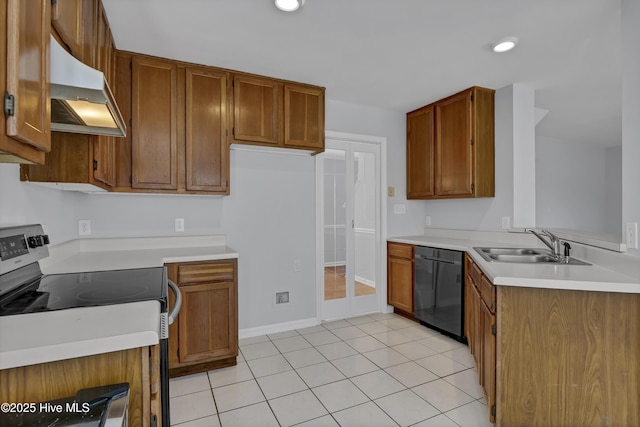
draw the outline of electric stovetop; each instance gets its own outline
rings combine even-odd
[[[153,300],[166,301],[167,293],[165,268],[161,267],[148,268],[60,274],[43,275],[0,297],[0,316],[23,314],[58,310],[81,307],[99,306]],[[26,267],[8,274],[14,274],[17,281],[27,273],[22,271]]]

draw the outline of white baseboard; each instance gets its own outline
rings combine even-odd
[[[308,318],[295,321],[281,323],[262,326],[251,328],[239,329],[239,339],[249,338],[253,337],[282,332],[316,326],[319,325],[319,321],[315,318]]]

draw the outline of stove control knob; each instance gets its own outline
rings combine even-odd
[[[49,244],[49,239],[48,235],[36,235],[34,236],[30,236],[28,239],[28,244],[30,248],[34,248]]]

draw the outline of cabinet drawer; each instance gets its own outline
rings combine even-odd
[[[469,257],[467,257],[467,271],[470,276],[473,280],[476,285],[476,286],[480,286],[481,278],[483,277],[483,273],[482,272],[475,262]]]
[[[388,243],[388,256],[390,256],[410,259],[413,260],[413,245],[406,244],[392,243]]]
[[[495,287],[489,280],[486,276],[482,275],[481,280],[476,283],[479,288],[482,299],[491,312],[495,314],[495,306],[496,296]]]
[[[222,262],[180,265],[178,267],[178,281],[180,285],[192,283],[214,282],[233,281],[235,280],[235,262],[231,261],[229,262]]]

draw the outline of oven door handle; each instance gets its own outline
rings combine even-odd
[[[175,301],[173,309],[168,313],[168,322],[170,326],[173,323],[179,312],[181,308],[182,302],[182,296],[180,291],[177,285],[172,281],[168,279],[168,285],[171,290],[175,296]]]

